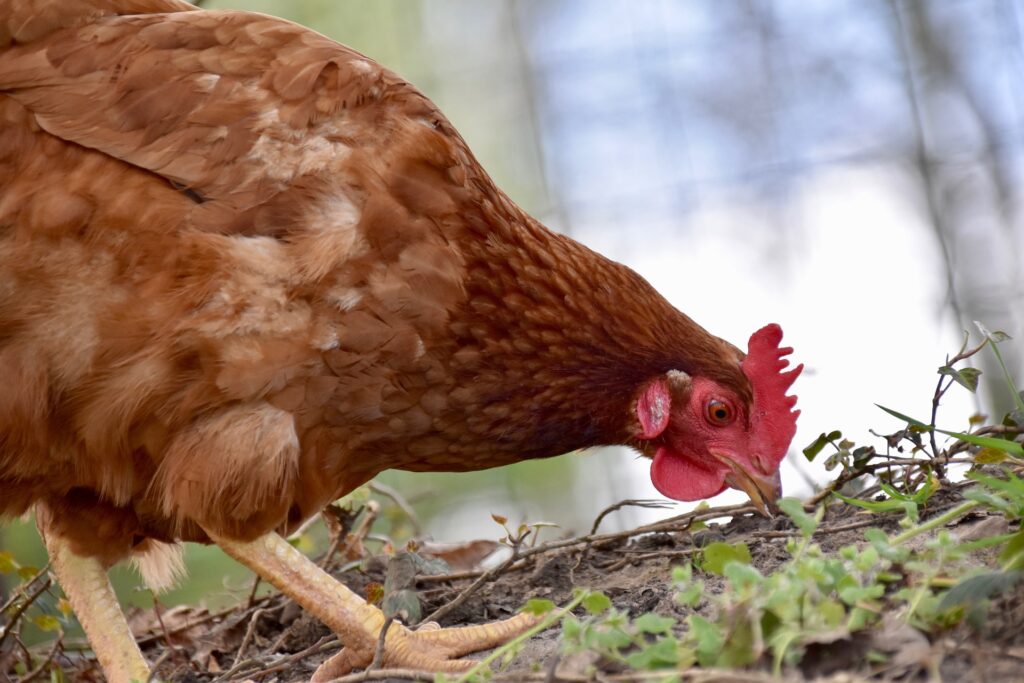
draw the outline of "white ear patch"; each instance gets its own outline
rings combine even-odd
[[[671,408],[671,397],[669,393],[667,381],[664,377],[659,377],[648,384],[642,391],[636,405],[636,413],[640,428],[638,438],[647,440],[653,439],[660,435],[668,425]]]

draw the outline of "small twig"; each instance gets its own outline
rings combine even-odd
[[[680,558],[692,556],[700,552],[700,548],[693,547],[681,550],[671,550],[653,551],[628,555],[614,562],[598,567],[606,572],[612,572],[617,571],[628,564],[650,559],[663,558]]]
[[[18,683],[28,683],[40,676],[53,661],[56,654],[61,647],[64,636],[63,630],[60,630],[52,646],[49,650],[47,654],[37,666],[20,678],[17,679]]]
[[[47,577],[33,592],[26,594],[19,590],[26,598],[18,605],[10,616],[0,638],[0,651],[3,651],[3,645],[8,637],[14,630],[17,623],[28,608],[52,585],[52,581]],[[25,590],[47,573],[50,564],[47,564],[34,575],[25,585]],[[5,610],[15,601],[15,597],[13,596],[4,607]]]
[[[12,591],[11,597],[0,606],[0,613],[5,612],[17,602],[19,598],[25,595],[25,591],[37,580],[45,574],[49,568],[49,564],[47,564],[36,573],[31,579],[19,586],[17,590]]]
[[[595,535],[603,519],[609,514],[625,507],[633,506],[651,509],[662,509],[672,507],[674,504],[664,500],[652,499],[626,499],[607,507],[598,514],[593,523],[590,532],[591,536]]]
[[[461,605],[482,586],[498,576],[519,559],[517,548],[513,548],[513,553],[501,564],[485,572],[451,601],[442,606],[423,619],[418,623],[436,622]]]
[[[232,668],[238,665],[242,659],[245,651],[254,638],[255,631],[259,618],[267,611],[261,608],[256,610],[252,615],[240,646],[232,664]]]
[[[352,530],[346,532],[343,526],[336,531],[332,531],[332,539],[328,550],[320,561],[320,566],[325,569],[329,568],[334,556],[339,549],[344,546],[346,550],[345,558],[351,561],[361,559],[362,555],[351,552],[356,549],[362,552],[363,542],[369,537],[369,533],[380,512],[380,504],[371,500],[364,505],[358,522]],[[323,511],[325,522],[329,519],[326,515],[331,506]],[[327,526],[331,530],[331,523]]]
[[[169,649],[165,649],[153,663],[150,667],[150,672],[145,683],[149,683],[152,681],[157,680],[157,671],[161,665],[171,657],[173,651]]]
[[[263,668],[264,663],[257,657],[248,659],[234,666],[214,679],[214,683],[222,683],[242,678],[239,673],[246,671],[245,677],[259,677],[285,669],[297,662],[311,655],[336,648],[340,643],[337,637],[325,636],[309,647],[299,652],[283,657],[270,666]],[[253,667],[258,667],[253,670],[247,671]]]
[[[449,574],[442,574],[418,576],[417,583],[437,583],[454,581],[466,579],[474,579],[479,577],[484,574],[487,570],[480,569],[457,572],[453,572]],[[526,563],[521,563],[508,568],[508,572],[520,569],[526,566]]]
[[[261,583],[261,577],[259,574],[255,574],[252,587],[246,603],[246,608],[252,608],[255,602],[257,590]]]
[[[839,532],[872,526],[877,526],[880,521],[875,515],[870,518],[854,522],[840,525],[819,527],[814,531],[813,536],[826,535]],[[766,539],[796,537],[802,536],[802,533],[798,531],[785,531],[768,530],[764,531],[754,531],[749,533],[749,537]]]
[[[665,501],[653,499],[627,499],[607,507],[598,514],[592,525],[589,536],[594,536],[603,520],[607,515],[624,507],[633,506],[655,509],[656,508],[667,508],[673,505]],[[583,547],[569,572],[570,580],[575,584],[575,572],[586,560],[589,554],[590,544],[588,544]]]
[[[668,678],[685,683],[778,683],[779,679],[768,674],[722,669],[691,668],[682,670],[633,671],[621,674],[571,673],[559,673],[551,677],[547,671],[496,673],[488,679],[505,683],[541,683],[551,680],[567,683],[592,683],[605,681],[609,683],[633,683],[651,681],[662,681]],[[405,669],[384,669],[379,671],[357,673],[334,679],[327,683],[362,683],[372,681],[385,681],[389,679],[417,681],[432,681],[437,678],[434,672]],[[842,674],[828,678],[816,679],[823,683],[867,683],[868,679]]]
[[[32,666],[34,659],[28,647],[24,643],[21,638],[21,629],[23,622],[18,625],[18,629],[14,637],[14,641],[24,656],[27,666]]]
[[[950,377],[943,387],[944,380],[948,377],[940,374],[932,400],[929,435],[930,442],[932,450],[932,459],[937,474],[940,478],[944,478],[945,474],[944,463],[941,462],[941,455],[937,445],[936,434],[936,424],[938,411],[941,399],[948,390],[954,380]],[[947,366],[950,362],[947,358]]]
[[[376,481],[372,481],[368,485],[371,491],[388,498],[398,506],[409,520],[415,536],[419,536],[422,532],[422,525],[413,508],[398,491],[391,487]]]
[[[368,681],[384,681],[394,679],[416,681],[434,681],[438,675],[434,672],[409,669],[378,669],[376,670],[367,670],[333,679],[326,683],[360,683]]]
[[[382,663],[385,650],[386,640],[387,633],[394,621],[394,616],[388,616],[383,625],[379,634],[373,659],[367,670],[369,671],[379,669]]]
[[[153,608],[160,628],[164,636],[168,650],[173,654],[179,665],[187,666],[188,662],[173,643],[169,632],[162,618],[159,602],[154,594],[153,599]]]
[[[211,612],[204,615],[193,620],[170,629],[167,633],[174,635],[181,633],[199,625],[222,618],[237,612],[239,606],[235,605],[223,609],[217,612]],[[161,633],[152,633],[148,635],[138,638],[137,642],[140,647],[151,644],[165,635]],[[256,600],[253,606],[265,604],[276,598],[281,598],[280,594],[275,593]]]

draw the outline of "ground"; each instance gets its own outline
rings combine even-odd
[[[571,601],[578,586],[601,591],[632,618],[651,612],[683,621],[691,609],[676,602],[671,567],[690,561],[706,544],[746,542],[753,566],[767,576],[791,559],[785,543],[801,534],[787,516],[765,519],[746,507],[708,509],[628,532],[569,538],[518,550],[519,558],[487,572],[476,570],[418,577],[415,586],[425,615],[459,599],[458,605],[439,620],[445,626],[479,623],[513,614],[530,598],[546,598],[561,606]],[[132,617],[146,655],[165,680],[186,682],[239,681],[285,682],[303,680],[338,647],[332,633],[288,600],[274,594],[216,614],[190,606],[163,611],[161,625],[150,610]],[[862,681],[873,680],[1007,682],[1024,680],[1024,592],[1017,590],[996,599],[981,631],[962,623],[926,635],[897,618],[885,618],[872,628],[809,644],[800,664],[781,670],[786,680]],[[654,680],[652,672],[628,670],[620,663],[592,653],[561,654],[561,628],[557,625],[527,640],[509,665],[495,677],[507,680]],[[900,513],[876,514],[834,500],[812,538],[825,557],[847,546],[865,547],[864,530],[875,526],[893,535],[899,532]],[[364,558],[361,568],[333,573],[361,596],[379,594],[389,559],[380,556]],[[694,668],[675,679],[690,681],[770,681],[770,659],[766,656],[741,672]],[[947,527],[965,538],[1007,529],[1005,518],[986,510],[965,515]],[[920,511],[922,524],[962,504],[961,487],[950,486],[935,493]],[[696,611],[713,619],[714,605],[707,595],[724,590],[723,577],[698,570],[707,594],[696,603]],[[90,660],[67,660],[65,669],[82,679],[99,676]],[[971,563],[993,566],[995,551],[973,554]],[[352,676],[350,680],[385,680],[383,672]],[[694,518],[707,520],[705,528],[692,532]],[[921,548],[930,536],[924,534],[913,542]]]

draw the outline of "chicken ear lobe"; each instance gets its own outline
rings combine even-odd
[[[643,389],[637,401],[636,408],[636,414],[639,424],[638,438],[645,440],[651,440],[661,435],[668,426],[672,407],[672,398],[671,385],[689,384],[690,377],[681,371],[672,371],[663,376],[656,378],[648,383]]]

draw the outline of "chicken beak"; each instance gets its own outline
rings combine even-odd
[[[778,470],[769,475],[764,475],[759,472],[753,473],[744,469],[738,464],[727,458],[720,458],[720,460],[729,466],[731,471],[725,478],[726,484],[735,489],[744,491],[749,497],[752,504],[766,517],[771,518],[779,511],[775,503],[781,495],[781,480]]]

